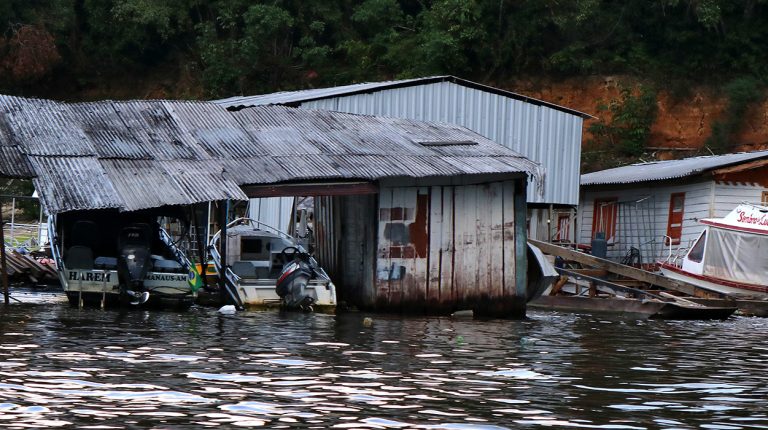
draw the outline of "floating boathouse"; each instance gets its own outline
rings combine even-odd
[[[110,101],[71,104],[13,97],[0,97],[0,176],[32,179],[47,213],[110,209],[124,211],[224,200],[245,200],[251,197],[313,195],[326,209],[316,223],[318,258],[338,284],[340,298],[365,309],[441,313],[470,308],[483,315],[518,316],[525,314],[526,260],[526,193],[529,178],[541,186],[544,174],[536,163],[461,126],[265,105],[232,113],[213,103],[180,101]]]

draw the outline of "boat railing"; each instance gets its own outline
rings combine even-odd
[[[662,242],[668,246],[668,253],[667,257],[664,262],[665,263],[674,266],[682,266],[681,261],[685,256],[692,245],[692,241],[689,241],[688,246],[681,246],[679,245],[675,250],[672,242],[672,238],[670,236],[664,235],[664,242]]]
[[[250,224],[257,229],[270,232],[282,238],[294,241],[295,239],[294,237],[276,228],[257,220],[250,218],[245,217],[241,217],[234,220],[227,224],[227,228],[235,227],[235,226],[243,224]],[[208,245],[213,245],[216,241],[220,240],[221,230],[217,231],[211,239]]]
[[[175,245],[175,243],[170,235],[162,226],[159,230],[160,240],[170,249],[177,261],[183,265],[185,270],[190,271],[192,268],[192,263],[187,256],[180,248]]]
[[[768,211],[768,202],[763,201],[759,202],[742,201],[740,202],[742,205],[746,205],[751,206],[757,209],[765,211]]]

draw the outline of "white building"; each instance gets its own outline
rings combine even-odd
[[[651,264],[667,257],[670,252],[676,253],[681,248],[687,248],[704,229],[698,222],[702,218],[723,217],[741,202],[762,203],[768,202],[768,151],[730,154],[637,164],[581,175],[581,194],[577,222],[577,244],[589,245],[597,232],[604,232],[608,245],[608,257],[615,260],[628,259],[634,263]]]
[[[574,208],[578,205],[582,122],[591,116],[574,110],[504,90],[479,84],[452,76],[438,76],[404,80],[357,84],[327,88],[285,92],[254,96],[232,97],[215,102],[232,110],[262,105],[282,105],[308,109],[318,109],[360,114],[450,123],[468,128],[539,163],[543,169],[543,183],[533,183],[528,185],[529,227],[531,237],[547,240],[555,236],[556,219],[572,220]],[[565,211],[560,216],[556,211]]]

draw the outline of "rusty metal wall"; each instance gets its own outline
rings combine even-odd
[[[378,195],[366,195],[340,196],[333,198],[338,202],[341,232],[339,240],[339,260],[341,276],[334,280],[339,287],[337,291],[339,299],[351,303],[365,304],[373,302],[375,298],[373,288],[374,270],[376,265],[377,203]]]
[[[472,309],[488,316],[512,316],[524,308],[525,297],[520,295],[516,280],[515,227],[515,180],[475,185],[416,187],[383,187],[379,197],[376,271],[375,288],[375,308],[382,310],[419,311],[429,313],[445,313],[462,309]]]
[[[338,221],[335,215],[338,211],[338,201],[331,196],[317,196],[314,200],[314,220],[313,224],[315,239],[315,247],[314,254],[319,263],[331,277],[334,282],[338,282],[340,276],[338,261],[339,235],[336,225]]]

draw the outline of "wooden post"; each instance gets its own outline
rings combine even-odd
[[[15,222],[16,198],[12,198],[11,218],[10,235],[10,242],[11,246],[14,246],[15,238]]]
[[[527,254],[528,250],[527,245],[527,228],[526,224],[527,214],[527,204],[526,200],[527,192],[526,186],[527,186],[526,178],[514,180],[514,217],[515,269],[516,299],[518,303],[519,313],[516,317],[524,317],[526,312],[527,290]]]
[[[220,201],[219,221],[220,229],[219,247],[220,255],[220,262],[221,272],[219,278],[219,284],[220,292],[223,296],[227,290],[226,280],[227,262],[227,230],[229,202],[228,200],[224,201]]]
[[[2,203],[0,200],[0,269],[2,272],[2,278],[4,299],[4,303],[7,307],[10,303],[8,277],[6,259],[6,250],[4,236],[4,225],[2,213]]]

